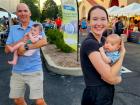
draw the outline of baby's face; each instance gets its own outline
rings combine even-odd
[[[106,41],[104,45],[104,49],[109,52],[111,52],[118,51],[120,47],[120,41],[117,41],[117,40],[110,37],[107,37]]]
[[[39,35],[40,33],[39,27],[32,27],[31,30],[31,34],[34,35]]]

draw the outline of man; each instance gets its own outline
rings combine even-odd
[[[115,33],[119,35],[120,37],[122,33],[123,35],[123,30],[124,26],[120,18],[118,18],[118,22],[115,23]]]
[[[60,28],[62,24],[62,21],[60,17],[58,16],[56,20],[55,19],[56,26],[57,24],[57,29],[61,29]]]
[[[18,53],[20,55],[16,65],[14,66],[13,66],[11,79],[10,82],[10,93],[9,97],[13,99],[14,99],[14,103],[17,105],[27,105],[24,99],[24,95],[26,88],[25,84],[27,84],[30,88],[30,99],[34,99],[36,103],[36,105],[46,105],[46,104],[43,98],[43,77],[42,64],[40,56],[40,52],[39,48],[47,44],[47,42],[44,36],[45,36],[45,34],[44,32],[40,34],[44,37],[37,42],[33,44],[26,44],[23,46],[19,48]],[[30,20],[31,13],[28,6],[26,4],[22,3],[18,4],[20,5],[17,5],[16,15],[17,15],[20,21],[20,24],[18,25],[11,26],[8,38],[6,44],[12,46],[22,41],[26,41],[27,39],[27,37],[23,35],[25,35],[25,33],[29,32],[34,22]],[[23,56],[24,52],[30,49],[37,49],[37,51],[31,56]],[[7,46],[5,48],[5,52],[8,53],[10,52]]]

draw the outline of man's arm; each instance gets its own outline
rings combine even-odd
[[[33,44],[28,44],[29,49],[35,49],[40,48],[46,45],[47,43],[47,42],[46,38],[42,38],[42,39]],[[18,54],[21,55],[23,55],[26,50],[24,47],[25,46],[21,46],[18,50]]]
[[[21,42],[24,42],[29,38],[25,35],[22,39],[12,44],[9,44],[10,47],[11,45],[11,47]],[[6,44],[5,49],[5,53],[9,53],[10,52],[9,47],[8,48]]]

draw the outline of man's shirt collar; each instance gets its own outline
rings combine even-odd
[[[30,21],[26,29],[29,28],[31,28],[34,22],[32,21]],[[23,29],[21,25],[21,23],[19,23],[18,28],[19,29]]]

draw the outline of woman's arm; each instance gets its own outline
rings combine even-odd
[[[102,57],[105,63],[109,64],[110,62],[111,64],[111,59],[108,57],[107,57],[103,48],[104,47],[100,47],[99,50]]]
[[[92,64],[93,64],[97,71],[101,76],[103,80],[110,84],[117,84],[121,82],[121,77],[119,76],[118,75],[121,68],[125,53],[124,43],[122,41],[121,50],[120,52],[121,54],[120,58],[114,65],[110,66],[110,65],[105,63],[102,58],[100,52],[96,51],[89,54],[89,58]]]

